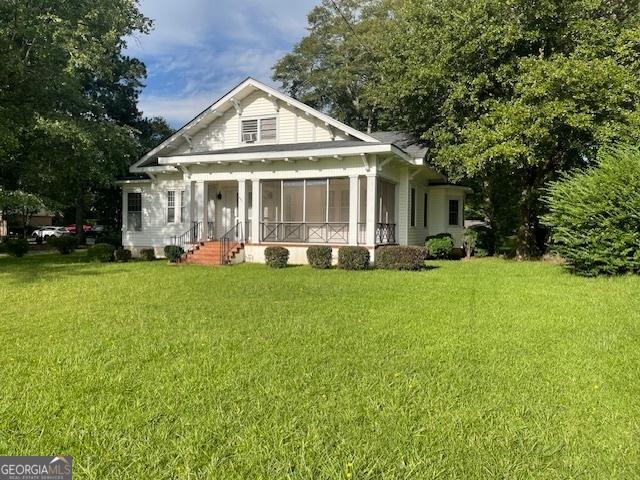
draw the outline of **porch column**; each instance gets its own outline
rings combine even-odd
[[[246,237],[245,229],[247,228],[246,222],[247,216],[247,208],[246,197],[247,187],[246,189],[247,181],[245,180],[238,180],[238,216],[237,220],[240,225],[240,236],[239,241],[244,242]]]
[[[252,182],[252,208],[251,231],[251,241],[256,244],[261,242],[260,233],[260,222],[262,215],[260,204],[261,204],[261,199],[260,180],[254,179]]]
[[[375,245],[375,241],[377,218],[377,204],[378,200],[377,183],[377,178],[375,174],[367,175],[367,187],[366,210],[366,244],[370,246]]]
[[[207,184],[203,181],[197,181],[194,186],[193,207],[193,214],[194,212],[193,221],[196,222],[202,222],[201,234],[203,239],[206,235],[207,229]]]
[[[359,198],[358,185],[358,176],[349,176],[349,183],[350,187],[349,192],[349,219],[348,242],[351,245],[357,245],[358,241],[358,202]]]
[[[408,166],[400,173],[400,181],[396,188],[396,199],[395,206],[396,210],[395,214],[396,224],[396,240],[399,245],[408,245],[408,230],[410,223],[410,176]]]

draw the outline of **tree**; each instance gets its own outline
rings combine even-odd
[[[601,151],[596,165],[586,170],[562,174],[559,181],[552,183],[545,198],[550,210],[542,220],[551,228],[552,248],[565,259],[570,270],[576,273],[589,276],[604,274],[640,273],[640,177],[640,150],[636,147],[618,147]]]
[[[44,200],[35,195],[18,190],[14,191],[9,191],[0,187],[0,218],[4,219],[9,215],[16,215],[20,216],[24,230],[23,234],[26,238],[27,232],[26,228],[30,223],[31,217],[47,207]]]
[[[365,85],[373,81],[377,71],[377,65],[381,58],[381,51],[376,47],[380,39],[380,34],[390,20],[388,15],[391,2],[374,0],[323,0],[321,4],[313,9],[308,16],[309,34],[298,43],[291,52],[278,61],[273,70],[273,79],[282,83],[285,91],[295,98],[325,112],[355,128],[370,130],[378,126],[375,107],[363,94]]]
[[[600,147],[615,141],[637,138],[640,124],[638,106],[640,97],[639,72],[640,30],[638,3],[624,0],[544,0],[537,2],[526,0],[409,0],[396,13],[395,20],[386,31],[386,50],[395,54],[386,56],[380,65],[379,83],[367,86],[366,96],[396,122],[397,126],[421,136],[430,146],[430,161],[448,172],[453,180],[472,178],[493,180],[495,172],[509,172],[513,185],[519,185],[519,195],[512,199],[519,211],[518,253],[521,258],[536,256],[544,246],[544,231],[539,220],[544,207],[540,200],[542,187],[562,172],[591,163]]]
[[[141,120],[136,104],[146,70],[141,62],[123,55],[126,37],[138,32],[147,33],[152,23],[139,12],[137,0],[111,0],[103,2],[86,0],[28,1],[8,0],[0,4],[0,62],[3,66],[0,79],[0,185],[45,195],[65,205],[75,204],[77,212],[76,224],[82,226],[87,194],[95,186],[106,185],[134,159],[139,147],[135,124]]]

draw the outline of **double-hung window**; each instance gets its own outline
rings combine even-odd
[[[175,223],[176,204],[175,203],[176,198],[175,191],[171,190],[167,192],[167,223]]]
[[[131,192],[127,194],[127,231],[142,231],[142,194]]]
[[[181,190],[180,193],[180,222],[183,223],[186,221],[186,194],[185,190]]]
[[[241,124],[241,130],[242,142],[245,143],[266,142],[275,141],[277,137],[277,126],[276,117],[270,117],[268,118],[243,120]]]
[[[449,201],[449,226],[459,226],[459,200],[454,199]]]

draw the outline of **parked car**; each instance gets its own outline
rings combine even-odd
[[[33,238],[41,238],[45,240],[52,236],[59,237],[65,235],[69,233],[65,227],[46,226],[38,229],[33,232],[32,235]]]
[[[69,233],[74,234],[76,233],[76,225],[74,224],[72,225],[68,225],[67,224],[66,229]],[[83,224],[83,229],[85,233],[88,232],[92,231],[92,225],[88,224]]]

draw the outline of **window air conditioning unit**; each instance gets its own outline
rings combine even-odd
[[[246,143],[252,143],[257,141],[257,133],[255,132],[244,132],[242,135],[243,142]]]

